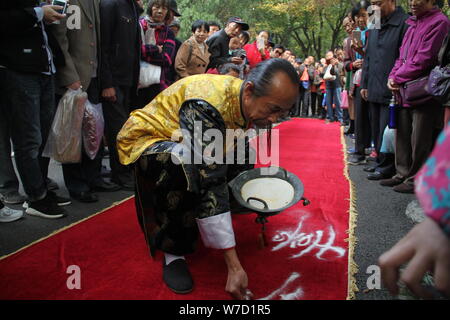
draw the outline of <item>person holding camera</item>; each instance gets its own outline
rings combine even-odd
[[[270,59],[270,53],[268,49],[268,42],[270,37],[270,33],[264,30],[260,31],[256,39],[253,43],[245,45],[244,48],[251,69],[252,69],[261,62],[265,60]]]
[[[249,25],[242,20],[241,18],[237,17],[233,17],[229,19],[225,29],[219,31],[212,35],[206,42],[209,48],[209,52],[211,53],[210,62],[208,66],[207,70],[214,69],[218,69],[222,65],[230,62],[239,65],[243,63],[243,59],[239,57],[231,57],[230,52],[229,43],[231,38],[237,37],[243,31],[249,30]]]
[[[39,1],[30,0],[20,1],[1,1],[0,6],[0,36],[3,44],[0,48],[0,81],[1,95],[6,97],[3,108],[10,125],[10,133],[14,148],[16,164],[28,201],[26,213],[45,218],[62,218],[66,213],[59,205],[68,204],[67,199],[59,198],[55,193],[48,191],[46,181],[49,159],[42,157],[42,152],[46,143],[55,113],[54,86],[54,76],[57,67],[64,64],[64,60],[59,45],[50,33],[46,30],[48,25],[62,19],[66,16],[58,12],[64,7],[45,4],[41,7]]]

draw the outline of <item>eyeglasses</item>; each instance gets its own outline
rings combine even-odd
[[[371,5],[373,6],[377,6],[380,7],[382,5],[383,1],[371,1]]]

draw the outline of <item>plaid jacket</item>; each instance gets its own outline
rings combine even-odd
[[[155,26],[155,31],[156,45],[146,45],[141,42],[141,58],[142,60],[151,64],[157,65],[162,67],[161,78],[161,91],[171,85],[173,77],[171,74],[172,70],[171,66],[174,64],[175,60],[176,45],[175,40],[175,36],[171,30],[165,25]],[[140,23],[144,33],[151,27],[151,23],[148,19],[148,17],[140,18]],[[159,51],[158,46],[162,46],[163,49],[161,53]]]

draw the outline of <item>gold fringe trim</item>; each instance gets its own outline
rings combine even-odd
[[[344,175],[348,181],[350,186],[350,189],[349,228],[348,232],[349,236],[345,241],[348,242],[349,249],[348,254],[348,285],[347,300],[354,300],[356,292],[359,292],[355,276],[359,270],[358,266],[354,260],[355,249],[357,242],[357,238],[355,233],[356,229],[358,213],[356,207],[356,198],[355,185],[351,180],[349,175],[348,164],[347,144],[346,143],[344,133],[344,127],[341,127],[341,143],[343,147],[344,159]]]
[[[10,254],[0,257],[0,261],[5,259],[18,253],[32,246],[41,242],[62,232],[66,230],[84,222],[113,208],[133,198],[135,196],[131,196],[123,200],[115,202],[110,206],[102,210],[101,211],[87,217],[70,225],[55,231],[50,234],[27,245]]]

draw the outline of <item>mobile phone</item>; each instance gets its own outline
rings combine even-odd
[[[264,38],[258,38],[257,41],[257,48],[260,49],[264,49],[265,47],[265,42]]]
[[[63,7],[63,9],[61,10],[57,10],[57,12],[61,14],[65,14],[67,9],[68,3],[68,1],[66,0],[53,0],[52,3],[52,5],[55,5]]]
[[[356,42],[360,44],[362,43],[361,38],[361,31],[355,30],[353,31],[352,32],[352,39]]]
[[[240,58],[244,60],[246,57],[246,55],[241,55]]]

